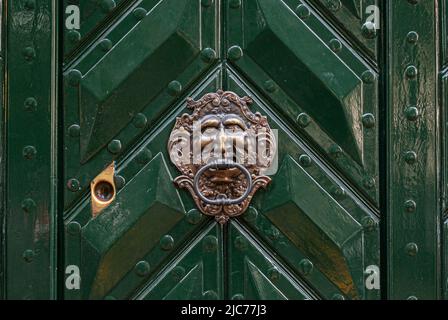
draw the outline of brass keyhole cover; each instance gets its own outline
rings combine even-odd
[[[115,200],[116,196],[116,188],[114,179],[115,173],[115,163],[113,162],[105,168],[99,175],[92,180],[90,188],[91,188],[91,198],[92,216],[95,217],[97,216]]]
[[[270,167],[276,153],[276,141],[275,136],[268,123],[267,118],[259,113],[253,113],[248,106],[254,102],[248,97],[240,97],[234,92],[220,90],[215,93],[207,93],[200,99],[196,101],[191,98],[187,98],[187,107],[193,112],[177,118],[168,142],[168,151],[172,162],[182,174],[173,180],[177,187],[187,189],[190,193],[200,211],[204,214],[215,217],[218,222],[224,224],[232,217],[238,216],[244,213],[250,203],[253,196],[260,187],[266,187],[272,179],[262,174]]]

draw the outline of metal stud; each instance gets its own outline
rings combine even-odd
[[[30,198],[27,198],[23,200],[21,206],[23,211],[29,213],[33,211],[36,207],[36,204],[34,200]]]
[[[26,261],[24,262],[30,263],[32,262],[35,255],[35,252],[33,251],[34,250],[29,249],[25,250],[23,254],[23,259]]]
[[[408,243],[405,248],[406,253],[410,256],[416,256],[418,253],[418,248],[417,244],[413,243]]]
[[[244,295],[240,294],[236,294],[232,296],[231,300],[244,300]]]
[[[68,32],[68,40],[72,43],[76,43],[80,41],[81,39],[81,35],[78,31],[74,30],[70,30],[70,32]]]
[[[82,74],[79,70],[73,69],[74,70],[70,70],[68,74],[68,81],[71,86],[78,86],[82,78]]]
[[[25,47],[23,50],[23,54],[25,58],[25,60],[30,61],[31,61],[36,57],[36,53],[34,48],[32,47]]]
[[[33,146],[25,146],[22,151],[22,154],[25,159],[30,160],[34,158],[37,152],[36,148]]]
[[[375,125],[375,118],[373,114],[369,113],[362,115],[362,122],[364,126],[364,127],[369,128],[373,128]]]
[[[203,293],[203,298],[206,300],[217,300],[218,298],[218,296],[216,292],[212,290],[209,290]]]
[[[37,109],[38,104],[36,99],[32,97],[30,97],[25,100],[24,105],[26,111],[36,111]]]
[[[242,49],[238,46],[235,45],[235,46],[230,47],[228,50],[228,58],[233,61],[239,60],[243,55],[243,53]]]
[[[361,221],[361,223],[363,227],[366,232],[371,232],[375,230],[377,224],[376,223],[374,219],[370,217],[364,217]]]
[[[304,167],[310,167],[312,163],[312,161],[310,157],[308,155],[304,154],[302,155],[300,155],[299,160],[300,165]]]
[[[198,209],[191,209],[187,214],[187,219],[188,223],[193,224],[191,225],[195,225],[197,224],[202,220],[202,216]]]
[[[168,251],[172,249],[173,249],[174,245],[174,241],[173,237],[169,235],[166,235],[162,237],[160,241],[160,245],[163,250]]]
[[[340,0],[327,0],[326,3],[327,6],[331,11],[336,12],[340,10],[342,6],[342,4]]]
[[[267,234],[270,239],[274,241],[275,241],[276,239],[277,241],[280,236],[280,232],[277,228],[273,227],[271,229],[266,231]]]
[[[415,201],[411,200],[407,200],[404,204],[404,209],[405,207],[406,212],[411,213],[416,211],[416,209],[417,205]]]
[[[361,76],[362,80],[365,84],[370,84],[374,82],[376,78],[376,77],[373,71],[367,70],[368,71],[364,71]]]
[[[416,121],[419,117],[419,110],[415,107],[408,107],[405,112],[406,118],[410,121]]]
[[[306,276],[311,274],[312,273],[314,268],[313,264],[310,260],[306,259],[304,259],[299,262],[299,270],[301,273],[302,274]]]
[[[100,4],[102,9],[104,13],[108,13],[115,9],[116,5],[115,1],[113,0],[102,0]]]
[[[152,153],[149,149],[145,148],[139,152],[139,153],[136,158],[138,164],[144,165],[148,163],[151,159],[152,157]]]
[[[237,249],[241,251],[243,251],[247,249],[248,248],[248,244],[246,240],[241,236],[237,236],[234,241],[234,244]]]
[[[80,234],[81,230],[81,226],[78,222],[74,221],[71,221],[67,226],[67,233],[71,235],[76,235]]]
[[[406,163],[411,164],[412,164],[416,163],[417,159],[417,154],[413,151],[407,151],[404,156]]]
[[[173,278],[175,281],[179,281],[185,277],[186,271],[182,266],[176,266],[171,272],[171,274]]]
[[[204,7],[209,7],[213,4],[213,0],[201,0],[201,5]]]
[[[267,274],[270,280],[275,281],[279,279],[280,277],[279,269],[274,266],[268,269]]]
[[[73,179],[69,179],[67,183],[67,188],[72,192],[76,192],[80,190],[80,183],[78,179],[72,178]]]
[[[150,266],[148,262],[146,261],[139,261],[135,266],[134,270],[137,275],[141,277],[144,277],[148,275],[150,271]]]
[[[209,63],[210,63],[216,59],[216,51],[211,48],[206,48],[202,50],[201,54],[201,58],[204,62]]]
[[[79,137],[80,133],[80,126],[77,124],[72,124],[68,129],[68,133],[70,137],[74,138]]]
[[[340,52],[342,49],[342,43],[337,39],[331,39],[329,45],[330,47],[333,52]]]
[[[268,80],[264,82],[264,88],[267,92],[272,93],[274,93],[277,89],[277,87],[274,81],[272,80]]]
[[[122,145],[120,140],[114,139],[109,143],[108,148],[109,152],[113,154],[116,154],[120,152],[122,148]]]
[[[99,43],[99,45],[100,49],[104,52],[110,51],[113,45],[112,41],[108,39],[102,39]]]
[[[167,89],[169,94],[172,96],[178,96],[182,91],[182,86],[180,82],[175,80],[171,82],[170,82]]]
[[[341,200],[346,197],[346,190],[341,187],[338,186],[334,188],[332,193],[337,200]]]
[[[203,250],[206,252],[213,252],[217,250],[218,246],[218,240],[215,236],[211,235],[207,235],[203,240]]]
[[[241,0],[230,0],[229,3],[230,8],[236,9],[240,8],[241,4]]]
[[[138,20],[141,20],[146,17],[147,13],[147,10],[143,8],[139,7],[141,8],[138,8],[134,9],[133,14]]]
[[[297,6],[295,11],[299,17],[299,18],[303,19],[307,19],[310,15],[310,11],[307,6],[301,4]]]
[[[24,7],[28,10],[34,10],[36,6],[36,1],[34,0],[26,0],[24,3]]]
[[[367,189],[373,189],[375,187],[376,183],[375,179],[371,177],[366,177],[364,180],[364,187]]]
[[[338,157],[342,154],[342,148],[339,146],[335,144],[334,144],[330,147],[329,152],[332,156],[333,156],[337,158]]]
[[[125,186],[126,182],[125,178],[124,177],[120,175],[116,175],[115,177],[114,175],[114,180],[116,188],[120,190],[121,189]]]
[[[414,66],[412,65],[407,67],[405,72],[406,76],[408,79],[412,79],[416,78],[418,74],[418,69]]]
[[[417,32],[413,31],[412,31],[407,34],[407,39],[408,43],[414,44],[418,42],[419,38],[419,36]]]
[[[345,297],[343,295],[339,294],[335,294],[332,296],[332,300],[345,300]]]
[[[252,223],[256,221],[258,217],[258,212],[254,207],[250,206],[246,211],[244,215],[243,216],[246,221]]]
[[[296,120],[299,125],[303,128],[307,127],[310,123],[311,122],[311,118],[305,113],[302,113],[298,115],[297,120]]]
[[[373,23],[369,21],[369,22],[364,23],[361,29],[362,34],[365,38],[370,39],[372,39],[376,37],[377,35],[376,25]]]

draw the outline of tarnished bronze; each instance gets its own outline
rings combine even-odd
[[[219,90],[215,93],[208,93],[199,100],[187,99],[187,107],[193,110],[192,114],[185,114],[177,118],[168,143],[168,149],[171,160],[182,174],[173,180],[176,186],[187,189],[191,194],[197,206],[202,213],[215,217],[217,221],[223,224],[227,222],[229,218],[241,215],[247,208],[255,192],[261,187],[266,187],[272,179],[263,174],[270,166],[275,155],[276,147],[275,137],[268,123],[267,118],[259,113],[254,113],[247,107],[252,103],[252,99],[248,97],[240,97],[232,92]],[[263,157],[259,156],[260,146],[263,146]]]

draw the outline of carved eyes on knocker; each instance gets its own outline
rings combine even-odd
[[[168,141],[168,149],[171,160],[182,174],[174,180],[175,185],[188,190],[202,213],[215,217],[218,222],[223,223],[227,222],[229,218],[241,215],[247,208],[255,192],[261,187],[265,187],[270,183],[271,179],[263,174],[270,166],[275,155],[276,149],[275,137],[267,122],[267,118],[258,113],[253,113],[248,107],[253,101],[247,97],[241,98],[233,92],[220,92],[206,94],[200,100],[195,101],[191,98],[187,100],[187,107],[193,110],[192,114],[185,114],[178,118]]]

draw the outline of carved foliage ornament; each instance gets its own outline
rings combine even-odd
[[[204,214],[215,217],[217,221],[223,224],[227,222],[229,218],[241,215],[247,208],[255,192],[261,187],[266,187],[272,179],[262,174],[271,166],[276,150],[276,144],[275,137],[269,125],[266,117],[258,113],[253,113],[248,107],[253,101],[248,97],[240,97],[232,92],[219,90],[215,93],[208,93],[199,100],[187,99],[187,107],[192,110],[192,114],[185,114],[177,118],[168,143],[168,149],[171,160],[182,174],[173,180],[177,187],[187,189],[190,193],[200,211]]]

